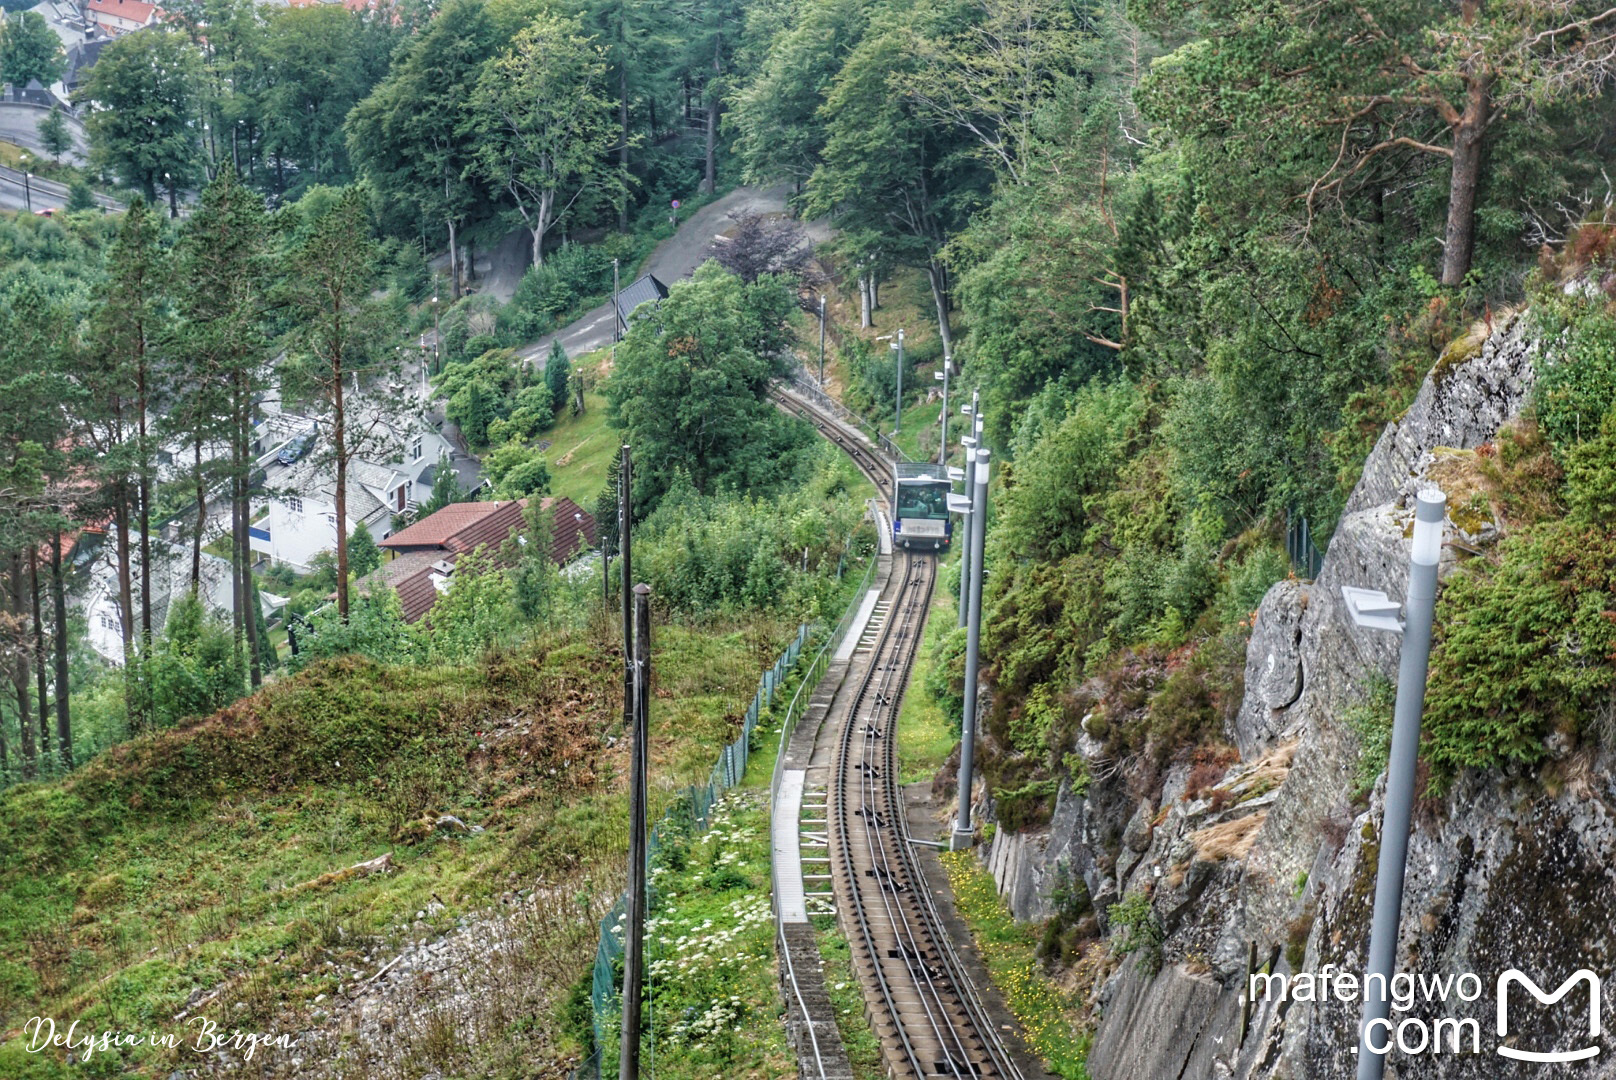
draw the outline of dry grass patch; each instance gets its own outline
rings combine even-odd
[[[1217,824],[1190,834],[1189,838],[1198,859],[1217,862],[1232,858],[1244,859],[1254,845],[1257,833],[1266,819],[1267,810]]]

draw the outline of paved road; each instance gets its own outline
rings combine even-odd
[[[644,270],[669,285],[688,276],[708,258],[708,249],[714,238],[731,224],[731,215],[784,212],[790,189],[788,184],[766,189],[742,187],[705,206],[680,225],[674,236],[657,245]],[[519,356],[535,363],[541,369],[554,341],[558,340],[571,358],[605,347],[611,343],[614,324],[612,308],[609,302],[594,309],[572,324],[519,350]],[[820,223],[809,223],[808,234],[816,243],[829,237],[829,229]]]
[[[60,208],[66,205],[69,195],[67,187],[60,183],[30,175],[26,178],[22,171],[0,165],[0,205],[12,209],[24,209],[29,205],[36,211],[48,208]],[[94,199],[105,209],[116,210],[124,209],[122,204],[108,197],[97,194]]]
[[[22,172],[0,167],[0,208],[15,210],[31,209],[37,211],[48,208],[59,209],[65,206],[67,201],[66,195],[41,187],[41,182],[37,176],[28,181],[26,189]]]
[[[17,144],[44,155],[45,151],[36,129],[48,110],[43,107],[19,102],[0,102],[0,139]],[[74,137],[76,147],[68,156],[70,163],[83,164],[87,147],[82,124],[70,115],[64,114],[68,130]]]

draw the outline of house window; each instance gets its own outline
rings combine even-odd
[[[421,436],[416,436],[411,443],[410,454],[410,460],[412,463],[418,461],[422,456],[422,445],[423,441]]]
[[[287,509],[291,512],[301,514],[303,510],[303,506],[301,498],[297,496],[286,496],[283,501]]]
[[[102,628],[111,631],[117,631],[121,629],[118,621],[104,612],[99,614],[99,621]]]
[[[334,529],[336,526],[336,515],[333,513],[329,513],[325,515],[327,523]]]

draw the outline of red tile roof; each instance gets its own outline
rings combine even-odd
[[[453,503],[379,542],[379,546],[398,553],[363,580],[382,583],[397,590],[406,622],[416,622],[430,610],[440,594],[432,580],[434,564],[442,561],[454,564],[464,554],[485,547],[497,567],[508,565],[514,560],[500,549],[513,531],[524,530],[523,510],[528,501]],[[550,552],[552,560],[561,566],[595,544],[595,519],[566,497],[546,497],[540,507],[552,512],[553,524]]]
[[[482,544],[503,542],[513,528],[521,528],[525,499],[508,501],[452,503],[379,542],[381,546],[398,551],[429,549],[459,552],[469,551]]]
[[[144,25],[151,21],[155,15],[161,14],[161,9],[157,5],[139,0],[87,0],[85,7],[87,13],[92,16],[99,14],[114,16]]]

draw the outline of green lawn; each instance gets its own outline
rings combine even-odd
[[[551,474],[550,494],[567,497],[592,512],[597,498],[606,484],[606,476],[621,440],[621,433],[607,425],[605,398],[589,392],[585,397],[586,411],[578,416],[565,416],[543,437],[551,440],[551,446],[543,453]]]

